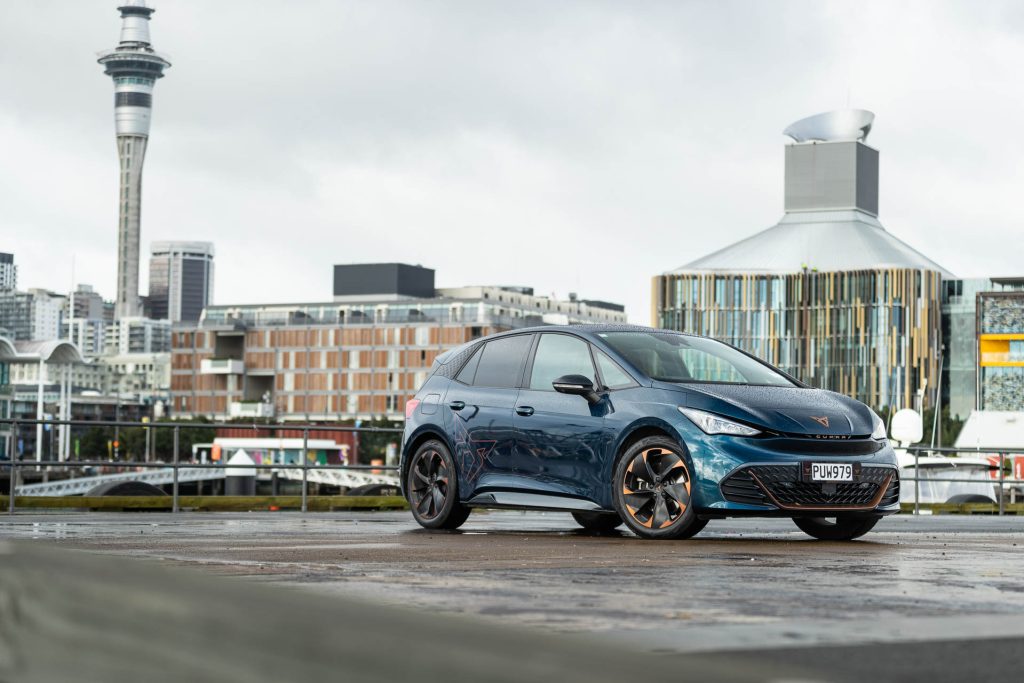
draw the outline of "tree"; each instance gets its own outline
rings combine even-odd
[[[357,432],[359,458],[361,462],[368,463],[373,459],[384,459],[386,455],[386,450],[389,443],[401,443],[401,434],[394,432]],[[370,421],[364,421],[359,425],[363,427],[384,428],[402,428],[403,423],[384,419],[377,419]]]
[[[113,432],[112,428],[102,427],[90,427],[79,437],[78,450],[78,457],[83,460],[106,459],[108,456],[108,443],[113,440]]]
[[[153,429],[156,441],[154,446],[157,460],[173,461],[173,451],[174,431],[173,424],[185,425],[209,423],[207,418],[197,418],[192,420],[179,420],[174,423],[154,423],[158,425],[168,425]],[[189,460],[192,456],[192,448],[194,444],[212,443],[216,435],[216,429],[208,427],[201,427],[181,426],[178,431],[179,435],[179,460]]]

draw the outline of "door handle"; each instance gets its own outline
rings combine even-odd
[[[531,416],[535,412],[533,407],[527,406],[518,406],[516,409],[516,413],[522,416]]]
[[[466,404],[462,401],[453,401],[449,403],[449,407],[453,410],[458,411],[464,409]]]

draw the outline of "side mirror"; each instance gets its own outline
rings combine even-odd
[[[582,375],[574,374],[559,377],[552,382],[552,386],[556,392],[584,397],[590,404],[594,404],[600,401],[600,397],[594,389],[592,380]]]

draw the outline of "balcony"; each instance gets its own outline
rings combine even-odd
[[[250,401],[244,401],[242,402],[231,402],[229,406],[229,414],[231,418],[274,418],[274,408],[272,404],[262,402]]]
[[[215,358],[211,359],[202,359],[200,367],[200,373],[206,375],[239,375],[244,373],[244,361],[236,359],[222,359]]]

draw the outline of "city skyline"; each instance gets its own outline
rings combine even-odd
[[[157,3],[160,47],[175,63],[175,78],[161,84],[156,141],[147,152],[145,250],[155,240],[203,239],[218,244],[218,302],[286,301],[325,297],[326,283],[305,276],[335,262],[391,260],[429,264],[449,278],[442,286],[506,282],[624,302],[633,322],[649,323],[649,278],[767,227],[782,211],[777,173],[782,127],[798,117],[851,105],[878,113],[870,144],[887,152],[880,188],[887,229],[963,277],[1005,275],[1018,271],[1010,248],[1023,216],[1012,200],[1020,175],[1013,152],[1024,139],[1011,123],[1024,111],[1013,67],[1024,53],[1019,37],[1024,13],[1006,3],[913,6],[786,4],[765,8],[730,3],[708,6],[654,4],[639,12],[603,3],[567,3],[552,11],[541,5],[343,5],[318,9],[323,19],[302,42],[294,39],[305,12],[284,4],[267,5],[259,17],[237,18],[238,4]],[[0,140],[21,162],[1,172],[0,201],[7,208],[4,250],[15,253],[21,286],[68,291],[73,253],[79,282],[92,283],[107,299],[114,296],[116,189],[109,135],[109,86],[95,73],[94,52],[115,38],[111,2],[66,3],[59,23],[40,22],[27,5],[9,9],[0,64],[20,96],[0,105]],[[509,243],[498,262],[448,248],[445,230],[478,230],[486,244]],[[62,72],[64,83],[56,93],[38,73],[15,68],[14,55]],[[789,44],[767,68],[753,56]],[[224,51],[220,31],[231,25],[232,50]],[[614,258],[614,268],[601,268],[601,258]],[[283,233],[294,249],[280,249]],[[252,277],[264,267],[273,277]]]

